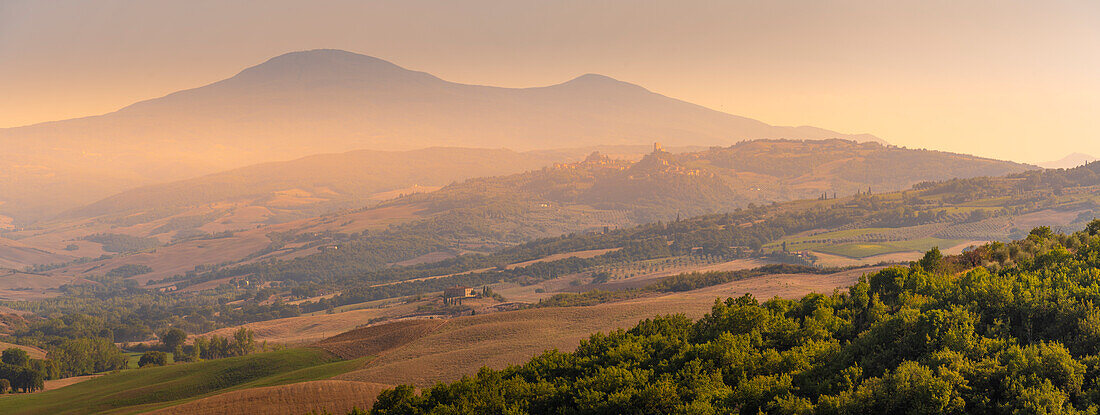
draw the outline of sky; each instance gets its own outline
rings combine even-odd
[[[326,1],[0,0],[0,128],[106,113],[138,101],[217,81],[281,53],[331,47],[374,56],[455,82],[513,87],[552,85],[585,73],[598,73],[643,86],[655,92],[777,125],[810,125],[850,133],[871,133],[901,147],[945,150],[1027,162],[1053,161],[1075,151],[1100,155],[1100,1],[1067,1],[880,1],[720,1],[478,0]]]

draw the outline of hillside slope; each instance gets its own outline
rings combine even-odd
[[[197,228],[220,219],[231,218],[233,211],[248,209],[258,213],[251,218],[235,217],[238,229],[262,223],[274,223],[368,205],[375,199],[385,199],[407,193],[430,191],[450,183],[476,177],[511,174],[543,167],[559,160],[556,156],[542,153],[520,153],[502,149],[430,148],[421,150],[396,152],[360,150],[345,153],[316,155],[285,162],[264,163],[176,182],[146,186],[123,192],[65,213],[60,219],[96,219],[101,222],[136,224],[175,216],[175,221],[149,234],[174,232],[184,229]],[[140,219],[130,218],[136,213]]]
[[[697,320],[682,314],[659,316],[641,321],[629,329],[592,334],[571,352],[552,351],[532,356],[526,363],[499,370],[489,370],[417,392],[413,386],[401,387],[374,406],[372,413],[434,414],[444,407],[472,413],[897,413],[922,414],[1017,413],[1089,413],[1098,405],[1097,317],[1100,313],[1094,302],[1100,292],[1095,283],[1100,255],[1100,221],[1092,221],[1084,231],[1065,236],[1040,227],[1024,240],[983,246],[965,254],[946,258],[934,250],[909,266],[895,266],[867,276],[847,290],[808,295],[796,300],[775,298],[762,302],[751,295],[729,296]]]
[[[285,349],[278,351],[192,363],[118,371],[62,388],[37,393],[6,396],[0,400],[0,412],[7,414],[63,414],[112,413],[141,413],[167,406],[240,389],[275,386],[307,381],[321,380],[362,366],[363,360],[340,361],[319,350],[307,349]]]

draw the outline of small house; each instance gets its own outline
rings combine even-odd
[[[452,287],[444,289],[443,298],[444,304],[450,305],[461,304],[462,300],[466,298],[477,297],[477,291],[468,287],[456,285]]]
[[[477,296],[477,291],[471,288],[463,286],[453,286],[444,290],[444,298],[469,298]]]

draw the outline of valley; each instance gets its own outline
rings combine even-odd
[[[287,164],[263,165],[168,185],[140,188],[70,212],[65,218],[2,235],[13,247],[0,250],[0,255],[22,259],[14,244],[23,244],[41,254],[19,264],[50,276],[86,278],[126,267],[140,267],[144,272],[128,277],[151,288],[187,288],[176,283],[213,268],[244,267],[272,260],[300,260],[353,245],[371,232],[387,237],[395,232],[407,238],[426,236],[438,252],[485,253],[539,238],[598,229],[613,229],[788,200],[870,191],[873,186],[885,191],[900,189],[922,181],[1023,171],[1028,166],[944,153],[911,150],[838,140],[812,141],[772,140],[745,143],[726,148],[671,153],[660,149],[634,161],[593,153],[581,162],[562,163],[523,173],[458,181],[434,191],[404,195],[379,202],[368,201],[372,193],[331,190],[363,187],[351,183],[395,183],[390,177],[407,177],[409,166],[458,156],[464,162],[445,164],[423,183],[430,184],[461,177],[458,172],[473,164],[516,169],[524,163],[541,163],[564,152],[535,156],[524,153],[462,149],[436,149],[405,153],[353,153],[320,157],[346,161],[324,163],[326,173],[271,178],[276,171],[314,171],[317,161],[309,158]],[[854,182],[847,171],[864,171],[892,161],[922,166],[909,175],[893,176],[889,169]],[[117,248],[88,240],[98,235],[156,248]],[[10,294],[8,298],[39,298],[56,294],[59,285]],[[393,168],[350,169],[372,157],[384,157]],[[433,252],[416,250],[378,261],[399,264]],[[321,200],[302,190],[307,180],[330,194]],[[239,183],[254,194],[269,194],[259,199],[226,183]],[[165,200],[154,205],[132,202],[138,200]],[[514,168],[497,161],[518,159]],[[901,250],[914,252],[931,245]],[[622,153],[626,148],[605,148]],[[365,202],[367,207],[347,208]]]
[[[436,389],[486,370],[509,371],[537,356],[584,352],[593,338],[619,335],[641,321],[664,315],[709,319],[718,299],[748,297],[775,302],[844,294],[875,276],[928,262],[928,249],[949,255],[950,264],[983,264],[991,269],[1028,258],[1034,246],[1016,244],[1004,258],[989,253],[1011,240],[1033,241],[1038,230],[1065,233],[1090,226],[1100,206],[1100,163],[1064,170],[1036,170],[1024,165],[839,140],[811,141],[775,140],[672,153],[659,148],[640,157],[614,159],[600,153],[523,172],[459,180],[442,186],[318,215],[276,219],[255,212],[274,212],[274,205],[258,206],[249,198],[233,209],[223,194],[183,201],[175,214],[134,203],[106,202],[34,228],[5,233],[12,253],[32,253],[67,262],[31,264],[0,277],[0,291],[10,309],[1,314],[11,340],[46,346],[49,356],[61,356],[57,345],[76,347],[69,338],[105,333],[134,359],[164,347],[164,327],[182,330],[182,344],[170,353],[181,360],[163,367],[93,371],[61,366],[74,374],[101,373],[96,377],[74,376],[43,391],[0,397],[0,410],[13,413],[57,413],[80,399],[81,407],[114,413],[244,413],[257,408],[320,408],[345,412],[370,405],[398,384]],[[873,167],[901,157],[914,166],[929,165],[923,174],[905,176],[861,174],[855,182],[842,171]],[[281,201],[310,199],[310,194],[280,190],[262,189]],[[228,352],[197,358],[216,339]],[[824,154],[809,161],[798,157],[806,151]],[[300,204],[324,209],[325,203],[311,200]],[[42,349],[19,345],[41,357]]]
[[[303,415],[623,415],[1094,414],[1100,410],[1100,169],[1097,130],[1100,7],[1086,2],[538,2],[286,2],[76,1],[0,2],[0,414]]]

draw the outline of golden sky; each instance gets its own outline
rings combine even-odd
[[[1027,162],[1057,159],[1071,152],[1100,153],[1100,1],[781,1],[608,1],[584,0],[416,1],[184,1],[134,0],[72,1],[0,0],[0,128],[110,112],[133,102],[216,81],[287,51],[334,47],[374,56],[454,82],[520,87],[559,83],[583,73],[598,73],[644,86],[656,92],[777,125],[811,125],[851,133],[869,132],[900,146],[948,150]]]

